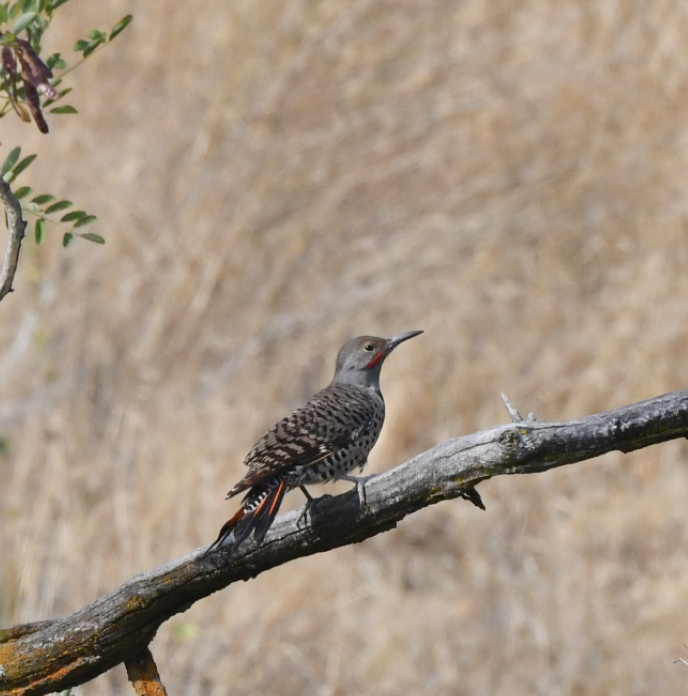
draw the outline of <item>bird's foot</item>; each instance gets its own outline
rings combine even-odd
[[[378,474],[369,474],[371,475],[357,477],[350,475],[341,475],[337,477],[337,480],[341,480],[351,482],[356,484],[356,490],[359,498],[365,506],[367,503],[364,484],[368,481],[378,476]]]
[[[301,527],[307,515],[312,507],[316,505],[318,501],[333,497],[329,494],[325,494],[316,498],[310,495],[310,494],[304,486],[299,486],[307,499],[306,503],[300,512],[296,522],[297,527]]]

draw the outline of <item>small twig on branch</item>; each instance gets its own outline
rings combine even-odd
[[[525,420],[518,411],[510,402],[507,396],[504,393],[500,394],[512,422],[515,423],[523,422]]]
[[[680,662],[687,666],[688,666],[688,660],[687,660],[683,658],[677,658],[674,662],[675,664]],[[688,650],[688,646],[683,645],[685,646]]]
[[[356,489],[332,498],[316,501],[300,526],[298,510],[278,517],[261,546],[248,541],[236,555],[217,553],[204,557],[205,547],[137,577],[67,618],[0,631],[0,691],[17,696],[45,694],[76,686],[123,662],[132,664],[152,640],[161,624],[176,614],[187,610],[194,602],[237,581],[250,579],[265,571],[295,559],[361,541],[395,527],[405,516],[435,503],[459,497],[480,500],[469,494],[479,482],[498,475],[535,473],[589,459],[616,450],[628,452],[662,442],[688,437],[688,391],[682,391],[575,421],[559,423],[525,420],[446,441],[400,466],[364,482],[360,499]]]
[[[160,679],[156,664],[148,647],[144,647],[139,654],[125,661],[125,665],[128,677],[133,686],[137,696],[167,696],[167,693]]]
[[[4,178],[0,175],[0,199],[4,205],[8,230],[8,243],[0,276],[0,302],[8,293],[13,291],[13,282],[16,274],[22,239],[25,235],[26,222],[23,220],[21,204]]]
[[[519,412],[510,402],[507,396],[502,393],[500,395],[504,403],[508,413],[513,423],[517,423],[521,422],[528,421],[532,422],[537,421],[535,414],[531,412],[525,420]]]

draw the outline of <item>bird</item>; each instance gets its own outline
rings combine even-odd
[[[362,471],[382,429],[385,416],[385,404],[380,387],[381,367],[396,346],[424,332],[416,329],[387,339],[373,336],[359,336],[348,341],[338,352],[334,376],[331,383],[265,433],[250,451],[243,462],[249,468],[244,477],[227,493],[226,500],[245,492],[241,506],[234,516],[223,525],[215,542],[208,549],[205,555],[217,551],[233,553],[253,534],[258,546],[262,543],[281,506],[286,493],[299,487],[307,499],[305,511],[314,500],[305,486],[342,479],[358,484],[363,480],[350,475],[357,467]]]

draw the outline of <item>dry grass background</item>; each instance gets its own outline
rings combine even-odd
[[[3,153],[17,141],[41,156],[24,183],[71,198],[99,216],[105,248],[83,242],[63,252],[56,233],[42,249],[26,244],[15,293],[0,306],[0,433],[10,440],[10,455],[0,459],[0,624],[65,616],[133,575],[210,541],[233,508],[222,496],[242,473],[242,456],[266,427],[329,380],[338,347],[351,335],[425,328],[426,334],[397,351],[382,375],[390,417],[370,470],[386,469],[443,439],[507,421],[498,393],[504,390],[520,410],[553,420],[573,418],[687,387],[688,291],[688,6],[682,3],[468,0],[461,2],[147,2],[73,0],[61,14],[48,50],[66,50],[86,31],[134,11],[135,25],[73,77],[78,117],[51,117],[49,138],[3,120]],[[381,694],[561,695],[686,693],[688,673],[676,660],[688,638],[688,476],[686,443],[675,443],[541,475],[490,481],[481,486],[486,514],[461,501],[426,510],[370,542],[291,564],[205,600],[161,628],[152,647],[170,694]],[[78,695],[131,693],[121,667],[75,691]]]

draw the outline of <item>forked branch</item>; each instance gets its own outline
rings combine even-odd
[[[252,541],[245,543],[235,557],[215,553],[203,558],[204,548],[136,577],[67,618],[0,631],[0,692],[15,695],[44,694],[76,686],[123,662],[130,664],[148,653],[146,649],[162,622],[190,607],[194,602],[237,581],[246,580],[290,560],[358,542],[392,528],[407,515],[440,501],[469,496],[475,485],[496,475],[535,473],[596,457],[614,450],[628,452],[672,439],[688,437],[688,391],[681,391],[576,421],[555,423],[521,419],[516,410],[506,403],[514,423],[446,441],[388,472],[368,480],[360,489],[319,501],[310,510],[303,523],[297,526],[298,510],[281,516],[270,530],[263,544],[257,548]]]

